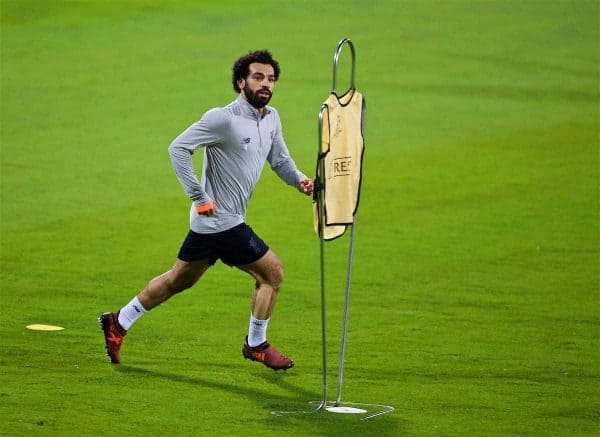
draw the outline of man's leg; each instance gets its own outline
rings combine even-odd
[[[211,265],[210,259],[207,258],[197,261],[188,262],[177,259],[173,268],[159,276],[151,280],[141,292],[137,296],[140,302],[147,312],[167,300],[174,295],[191,287],[195,284]]]
[[[266,332],[271,314],[284,276],[283,265],[273,251],[269,250],[266,254],[258,260],[250,264],[239,266],[239,268],[253,276],[256,282],[252,300],[252,310],[248,336],[242,351],[244,356],[253,360],[258,361],[275,370],[281,369],[285,370],[294,366],[294,362],[281,354],[266,341]]]
[[[211,265],[211,261],[207,258],[197,261],[188,262],[177,259],[173,268],[150,281],[143,290],[117,313],[104,313],[99,320],[105,335],[105,342],[107,353],[111,360],[115,364],[120,362],[120,346],[127,331],[136,320],[148,311],[164,302],[174,295],[193,286]]]
[[[284,274],[283,266],[280,260],[272,250],[268,250],[266,254],[258,260],[253,263],[241,266],[239,268],[253,276],[256,281],[256,283],[252,299],[252,314],[258,319],[264,320],[269,318],[272,312],[279,289],[283,280]]]

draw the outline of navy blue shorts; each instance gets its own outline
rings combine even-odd
[[[181,246],[178,256],[180,260],[188,262],[209,258],[212,266],[218,258],[230,266],[238,266],[252,263],[256,261],[266,254],[269,248],[260,237],[254,233],[251,227],[244,223],[242,223],[234,227],[225,231],[212,234],[199,234],[190,230]]]

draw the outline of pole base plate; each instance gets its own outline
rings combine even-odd
[[[273,411],[272,414],[276,416],[282,416],[292,414],[310,414],[317,413],[321,411],[325,411],[333,413],[344,414],[350,414],[363,415],[360,420],[369,420],[394,411],[394,407],[386,405],[351,402],[336,402],[330,401],[326,402],[322,401],[311,401],[308,403],[316,408],[305,410],[279,411]]]
[[[362,414],[367,413],[367,410],[358,408],[351,407],[337,406],[329,406],[325,407],[326,411],[334,413],[349,414]]]

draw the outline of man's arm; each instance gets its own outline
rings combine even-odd
[[[312,194],[313,188],[313,181],[298,170],[295,163],[291,157],[282,136],[279,133],[275,138],[270,152],[267,158],[272,168],[279,177],[288,184],[293,186],[302,192],[308,195]]]
[[[171,158],[174,170],[187,196],[193,201],[199,214],[213,215],[214,211],[214,207],[212,201],[203,188],[198,179],[193,166],[192,159],[192,155],[197,148],[220,143],[223,137],[222,134],[229,121],[225,113],[222,109],[217,108],[207,112],[199,121],[193,124],[175,139],[169,147],[168,151]]]
[[[312,194],[312,180],[308,178],[301,172],[297,168],[295,163],[291,157],[288,149],[282,135],[280,122],[274,139],[271,150],[267,158],[274,172],[284,181],[288,184],[294,186],[302,192],[308,194]]]

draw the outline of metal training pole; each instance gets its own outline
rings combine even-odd
[[[388,413],[394,410],[394,407],[385,405],[353,402],[342,402],[342,394],[344,378],[344,367],[347,339],[347,332],[349,313],[352,272],[354,249],[356,220],[356,209],[352,217],[351,230],[348,252],[348,261],[346,274],[345,293],[344,311],[343,315],[340,354],[338,372],[338,383],[336,400],[332,406],[325,406],[326,410],[330,412],[340,413],[365,414],[360,420],[368,420]],[[333,88],[332,93],[337,97],[336,89],[338,60],[342,49],[345,44],[350,46],[352,58],[351,61],[351,84],[348,91],[356,92],[355,81],[355,66],[356,56],[354,46],[352,42],[348,37],[339,42],[334,55],[333,70]],[[362,136],[364,131],[365,107],[364,97],[363,99],[360,130]]]
[[[318,143],[319,147],[318,154],[319,159],[318,166],[318,181],[317,179],[318,189],[317,206],[318,212],[318,227],[320,243],[320,256],[321,304],[322,338],[322,354],[323,388],[321,404],[317,407],[317,411],[322,410],[327,404],[328,389],[327,366],[326,328],[326,311],[325,288],[325,266],[324,243],[324,176],[325,169],[324,164],[324,159],[321,159],[322,153],[323,114],[327,109],[327,105],[322,105],[319,113],[318,122],[318,132],[319,138]]]
[[[348,262],[347,267],[345,289],[345,298],[342,329],[340,355],[338,369],[338,385],[335,406],[340,405],[342,393],[344,365],[346,347],[347,333],[347,326],[349,311],[350,294],[352,270],[356,215],[354,215],[351,227],[351,233],[349,245]],[[337,88],[337,68],[341,52],[344,45],[347,44],[351,50],[351,76],[350,89],[355,89],[355,67],[356,55],[353,43],[349,38],[345,38],[339,42],[334,55],[333,64],[333,79],[332,92],[336,94]]]
[[[338,406],[341,402],[343,381],[344,365],[346,346],[348,317],[349,313],[351,281],[352,275],[353,256],[355,235],[356,215],[353,215],[353,223],[351,226],[351,232],[349,246],[348,260],[346,276],[345,295],[344,311],[343,316],[341,340],[341,345],[338,372],[338,384],[337,395],[335,405]]]

